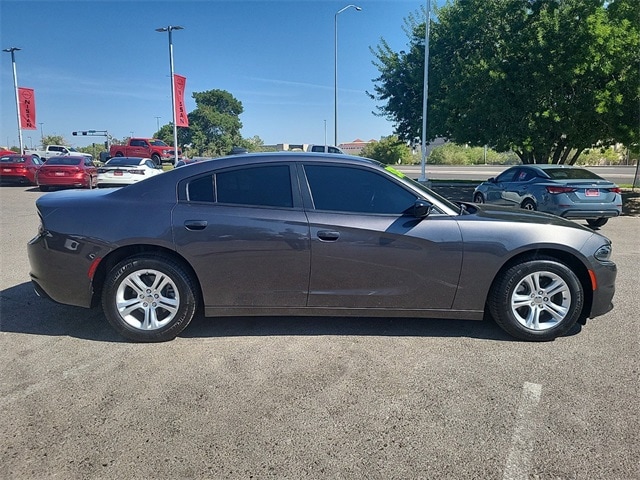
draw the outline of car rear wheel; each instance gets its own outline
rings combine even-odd
[[[600,227],[604,225],[608,222],[608,218],[599,218],[597,219],[586,219],[587,224],[592,228],[596,228]]]
[[[482,193],[476,192],[473,197],[473,202],[476,203],[481,204],[486,202]]]
[[[110,323],[120,334],[129,339],[141,342],[158,342],[172,340],[189,324],[195,313],[197,302],[197,288],[191,275],[180,265],[167,257],[158,255],[139,255],[124,260],[118,264],[107,274],[102,295],[102,304],[105,315]]]
[[[523,209],[533,211],[537,210],[537,208],[535,202],[529,199],[527,199],[522,202],[521,207]]]
[[[565,334],[573,327],[580,317],[584,302],[584,293],[582,285],[573,271],[565,265],[552,258],[537,258],[517,264],[504,271],[494,284],[489,295],[488,304],[490,312],[496,323],[508,333],[521,340],[538,341],[548,341]]]

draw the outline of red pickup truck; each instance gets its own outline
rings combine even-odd
[[[174,149],[163,141],[158,139],[140,138],[130,138],[126,145],[112,145],[110,148],[110,157],[134,157],[151,158],[157,165],[161,165],[163,161],[173,163],[175,159]],[[178,158],[182,159],[182,153],[180,149],[178,151]]]

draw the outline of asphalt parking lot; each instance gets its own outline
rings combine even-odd
[[[0,388],[0,478],[13,479],[282,478],[391,479],[640,479],[640,297],[638,290],[640,217],[627,215],[613,219],[600,230],[614,241],[614,258],[619,268],[614,310],[553,342],[536,344],[514,341],[491,322],[399,319],[269,318],[195,319],[179,338],[166,344],[128,344],[115,334],[99,311],[58,305],[34,296],[29,283],[26,243],[35,235],[38,223],[34,203],[41,194],[36,188],[0,186],[0,360],[3,366]]]

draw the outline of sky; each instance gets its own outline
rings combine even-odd
[[[246,139],[258,135],[265,144],[300,143],[334,143],[334,37],[335,15],[350,1],[310,0],[284,1],[166,0],[144,1],[0,0],[0,48],[19,47],[15,54],[18,86],[35,89],[37,130],[22,130],[25,148],[40,144],[41,135],[62,135],[69,145],[79,147],[105,142],[103,137],[72,136],[72,131],[103,130],[119,140],[129,136],[149,137],[172,118],[168,33],[155,32],[155,28],[180,25],[185,29],[173,32],[174,73],[186,76],[185,104],[189,112],[196,108],[191,93],[219,89],[229,91],[243,106],[241,133]],[[393,124],[373,113],[380,104],[366,96],[374,87],[373,79],[380,75],[369,47],[378,47],[382,38],[396,51],[407,49],[408,38],[403,29],[405,17],[420,10],[426,1],[404,0],[355,0],[361,11],[349,8],[338,15],[338,143],[382,138],[393,133]],[[3,51],[0,60],[0,145],[19,145],[11,54]]]

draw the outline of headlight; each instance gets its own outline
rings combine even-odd
[[[598,260],[602,262],[606,262],[611,260],[610,259],[612,251],[612,247],[609,243],[609,245],[604,245],[597,249],[595,253],[594,252],[594,257]]]

